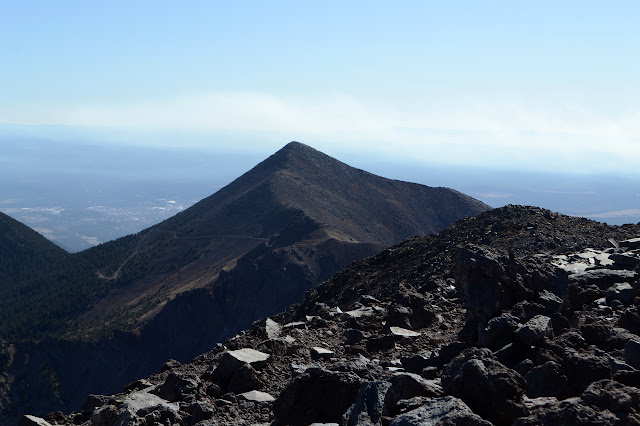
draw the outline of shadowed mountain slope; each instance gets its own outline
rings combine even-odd
[[[14,357],[6,373],[3,408],[36,412],[75,409],[85,400],[88,393],[110,393],[130,381],[154,371],[167,357],[186,361],[251,324],[256,319],[279,311],[302,298],[306,291],[353,262],[409,237],[437,232],[460,219],[490,209],[487,205],[456,191],[390,180],[351,167],[302,144],[292,142],[222,189],[183,212],[151,228],[72,256],[70,262],[78,268],[46,287],[48,292],[33,298],[28,311],[35,313],[58,309],[57,317],[38,336],[57,338],[16,344]],[[56,290],[70,293],[67,303],[51,306],[49,301]],[[25,330],[33,320],[28,317],[12,330]],[[84,296],[74,299],[75,292]]]
[[[461,220],[436,235],[410,239],[354,263],[307,293],[302,302],[260,321],[187,364],[169,361],[152,375],[127,386],[116,395],[92,397],[81,411],[66,415],[52,413],[45,417],[54,424],[89,424],[104,421],[148,424],[152,419],[170,419],[172,424],[197,425],[281,424],[406,425],[443,424],[503,425],[576,424],[620,425],[640,423],[640,309],[640,224],[618,227],[526,206],[507,206]],[[135,402],[150,401],[142,410]]]
[[[351,167],[303,144],[292,142],[219,191],[183,212],[139,234],[137,245],[132,253],[115,272],[104,277],[113,280],[116,288],[80,317],[71,329],[72,334],[91,333],[105,327],[105,319],[118,325],[106,328],[135,328],[152,318],[165,303],[181,292],[212,285],[221,271],[244,274],[249,273],[246,263],[267,262],[265,254],[304,259],[296,262],[310,269],[304,275],[308,284],[284,303],[289,303],[302,295],[309,286],[326,278],[355,259],[374,253],[387,246],[412,236],[437,232],[459,219],[489,209],[486,205],[451,189],[437,188],[386,179]],[[326,258],[323,267],[319,267],[322,255]],[[258,267],[259,274],[264,274],[263,267]],[[246,266],[237,269],[236,263]]]
[[[0,212],[0,281],[4,287],[9,282],[20,281],[40,270],[51,263],[67,258],[68,253],[32,229],[8,216]]]

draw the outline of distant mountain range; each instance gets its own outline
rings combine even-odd
[[[23,411],[36,412],[77,409],[89,393],[111,393],[132,380],[156,370],[168,357],[186,361],[250,325],[255,320],[274,313],[301,299],[306,291],[356,260],[376,253],[384,248],[412,236],[436,233],[460,219],[486,211],[491,207],[456,191],[385,179],[349,166],[298,142],[292,142],[216,193],[175,216],[144,231],[69,256],[42,237],[3,215],[1,224],[7,223],[0,246],[9,260],[17,252],[20,264],[10,261],[0,294],[0,337],[14,343],[4,345],[5,379],[0,388],[2,409],[9,417]]]

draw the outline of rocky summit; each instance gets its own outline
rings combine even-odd
[[[53,412],[42,417],[24,416],[19,424],[95,425],[154,424],[221,425],[465,425],[627,425],[640,423],[640,270],[639,224],[613,227],[532,207],[508,206],[462,220],[437,235],[411,239],[355,263],[308,293],[303,301],[278,314],[264,319],[186,364],[169,359],[154,375],[132,382],[115,395],[91,395],[80,410],[72,413]]]

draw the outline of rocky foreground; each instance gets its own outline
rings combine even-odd
[[[463,220],[436,236],[409,240],[353,265],[309,293],[301,303],[276,316],[258,321],[249,329],[185,365],[168,360],[157,374],[128,384],[120,395],[91,395],[81,412],[22,417],[19,424],[132,425],[172,424],[201,425],[305,425],[322,422],[344,425],[539,425],[574,424],[617,425],[640,424],[640,225],[612,227],[531,207],[509,206]]]

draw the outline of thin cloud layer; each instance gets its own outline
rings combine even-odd
[[[559,167],[573,171],[633,171],[640,160],[640,112],[625,113],[615,117],[602,115],[583,107],[572,105],[539,105],[532,107],[512,99],[431,99],[418,106],[366,101],[341,93],[325,94],[312,97],[278,96],[269,93],[232,92],[154,100],[118,105],[81,105],[72,107],[5,113],[5,122],[36,125],[47,124],[101,128],[126,128],[154,132],[169,130],[178,134],[182,131],[253,133],[260,132],[281,135],[286,140],[298,139],[329,148],[343,146],[347,141],[349,151],[365,150],[371,153],[467,165],[502,165],[551,170]]]

